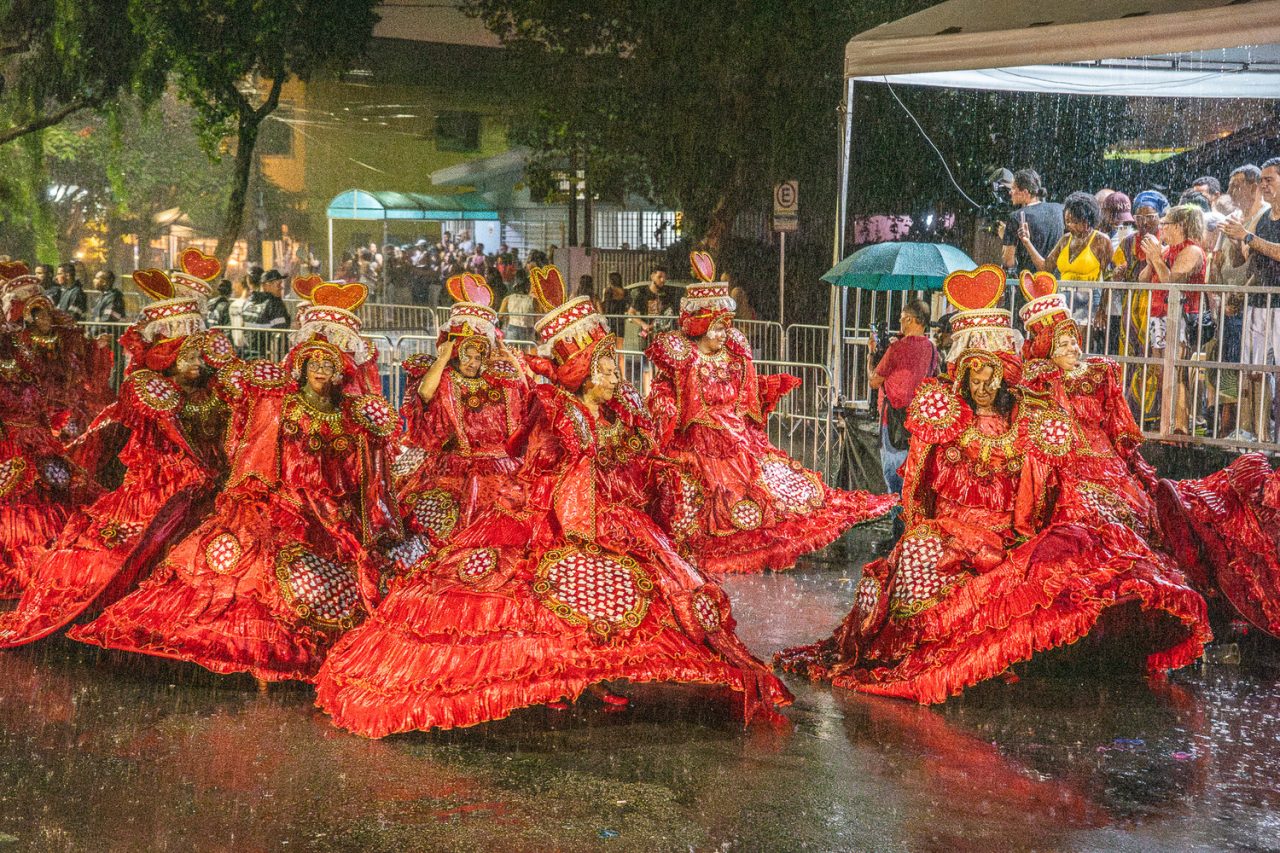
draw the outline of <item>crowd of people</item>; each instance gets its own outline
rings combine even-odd
[[[1132,194],[1107,188],[1091,193],[1077,190],[1058,202],[1046,201],[1043,180],[1034,170],[1024,169],[1003,178],[1015,212],[999,226],[1003,247],[1002,265],[1010,277],[1022,270],[1047,271],[1064,282],[1073,317],[1088,333],[1086,341],[1091,352],[1161,359],[1171,346],[1179,359],[1274,366],[1280,351],[1280,304],[1268,289],[1280,293],[1280,208],[1274,207],[1280,190],[1280,157],[1260,165],[1244,164],[1230,171],[1225,192],[1218,177],[1200,176],[1173,200],[1157,189],[1143,189]],[[1163,393],[1174,394],[1175,432],[1211,432],[1217,437],[1280,439],[1280,402],[1274,375],[1233,370],[1179,371],[1176,388],[1165,389],[1159,370],[1132,370],[1126,391],[1132,411],[1144,427],[1153,428],[1159,420]],[[1166,289],[1080,285],[1076,282],[1176,285],[1218,284],[1262,289],[1236,295],[1180,289],[1177,340],[1169,340],[1170,306]],[[1023,299],[1010,293],[1009,307],[1017,311]]]

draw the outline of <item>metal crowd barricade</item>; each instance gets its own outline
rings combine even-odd
[[[826,326],[799,324],[793,324],[786,327],[783,354],[783,361],[808,364],[826,364],[830,358],[829,343],[831,330]]]
[[[1120,364],[1125,401],[1149,440],[1247,450],[1280,451],[1280,294],[1262,287],[1147,283],[1061,281],[1059,285],[1082,332],[1085,354],[1107,356]],[[896,330],[895,309],[913,294],[890,295],[867,291],[849,295],[849,323],[842,336],[845,382],[836,405],[865,412],[869,410],[868,342],[875,327],[882,323]],[[821,350],[821,329],[787,328],[786,361],[811,362],[813,352]]]
[[[776,359],[757,359],[756,366],[763,373],[788,373],[802,379],[802,385],[780,401],[767,424],[770,440],[784,452],[830,479],[839,463],[833,444],[833,393],[831,368],[821,363],[801,363]],[[398,408],[409,393],[401,363],[412,354],[436,352],[436,334],[412,333],[395,336],[374,331],[363,336],[376,347],[378,372],[382,378],[382,391],[392,405]],[[246,344],[238,349],[243,357],[257,357],[259,351],[275,354],[280,358],[290,349],[295,329],[246,329]],[[618,353],[623,376],[643,393],[647,393],[653,371],[642,350],[620,347]],[[122,374],[124,358],[119,346],[119,338],[130,323],[82,323],[88,333],[108,335]],[[222,329],[228,332],[242,330]]]
[[[1095,317],[1088,351],[1108,354],[1124,366],[1126,395],[1147,436],[1157,440],[1248,450],[1280,451],[1280,407],[1277,403],[1280,351],[1280,300],[1275,292],[1262,287],[1211,285],[1123,285],[1107,283],[1102,286],[1103,297],[1124,292],[1119,324]],[[1144,293],[1165,294],[1165,317],[1152,316],[1151,300]],[[1117,324],[1121,331],[1118,341],[1111,331]],[[1165,345],[1159,346],[1162,331]]]

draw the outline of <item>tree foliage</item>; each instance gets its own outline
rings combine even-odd
[[[55,125],[81,110],[101,108],[129,88],[153,98],[164,85],[163,69],[155,65],[138,31],[128,23],[130,0],[0,0],[0,72],[3,76],[3,88],[0,94],[0,145]]]
[[[291,76],[305,81],[321,70],[341,69],[358,57],[372,37],[377,0],[168,0],[131,0],[131,15],[135,28],[144,33],[150,50],[174,73],[181,96],[197,110],[197,126],[209,154],[219,156],[223,140],[230,137],[234,148],[232,179],[218,233],[218,256],[224,260],[241,234],[256,144],[262,123],[277,107],[284,84]]]
[[[853,34],[931,3],[843,0],[781,0],[771,3],[717,0],[694,4],[665,0],[642,3],[614,0],[584,4],[570,0],[468,0],[466,8],[483,19],[525,66],[525,76],[540,83],[530,89],[525,138],[554,159],[575,148],[587,148],[589,161],[602,167],[613,184],[647,187],[651,196],[682,209],[686,230],[716,247],[726,238],[739,211],[765,207],[774,182],[798,178],[811,198],[829,198],[834,184],[835,143],[844,45]]]

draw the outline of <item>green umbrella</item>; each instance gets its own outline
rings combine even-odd
[[[833,285],[883,291],[898,290],[933,290],[940,289],[946,276],[955,271],[976,269],[978,264],[962,251],[950,245],[908,242],[887,242],[866,246],[851,255],[820,277]]]

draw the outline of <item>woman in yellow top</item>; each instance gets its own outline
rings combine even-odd
[[[1040,256],[1031,242],[1029,230],[1024,223],[1019,230],[1019,238],[1038,270],[1052,272],[1060,281],[1101,281],[1112,265],[1113,247],[1108,236],[1097,230],[1103,216],[1095,196],[1082,192],[1074,192],[1063,201],[1065,232],[1056,245],[1044,256]],[[1075,288],[1063,288],[1074,319],[1082,326],[1097,324],[1096,308],[1100,301],[1100,291]]]

